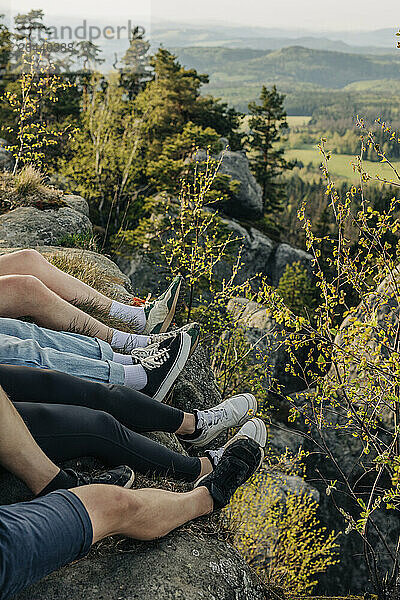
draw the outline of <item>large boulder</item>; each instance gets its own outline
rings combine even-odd
[[[92,232],[92,225],[88,217],[89,210],[86,201],[76,196],[64,196],[63,201],[66,205],[53,209],[43,210],[33,207],[20,207],[0,216],[0,247],[33,247],[41,245],[57,245],[63,238],[77,234],[86,234]]]
[[[224,212],[231,216],[248,220],[261,218],[263,211],[263,205],[262,190],[255,178],[250,169],[249,162],[245,152],[241,151],[235,152],[227,150],[223,150],[220,154],[214,157],[217,163],[220,163],[219,173],[228,175],[235,181],[239,183],[238,189],[231,202],[224,204]],[[199,150],[195,155],[194,160],[202,162],[207,160],[207,152],[204,150]]]
[[[82,598],[92,600],[264,600],[268,598],[265,588],[234,548],[224,541],[212,535],[206,535],[195,529],[191,531],[184,528],[154,542],[130,543],[126,548],[123,544],[111,550],[93,549],[87,557],[52,574],[18,596],[13,600],[78,600]]]
[[[287,371],[287,366],[291,364],[290,358],[285,348],[284,342],[286,335],[282,328],[269,314],[266,308],[262,305],[244,298],[236,298],[229,301],[227,309],[235,316],[239,325],[244,328],[245,336],[249,343],[255,346],[259,357],[255,356],[254,360],[265,365],[265,371],[263,384],[267,389],[271,387],[272,380],[278,381],[284,394],[288,394],[305,389],[306,385],[304,381],[300,376],[296,377]],[[297,359],[300,366],[306,363],[307,355],[307,349],[297,350]]]

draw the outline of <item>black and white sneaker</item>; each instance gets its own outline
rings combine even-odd
[[[187,333],[192,339],[190,355],[193,353],[197,346],[199,340],[200,332],[200,325],[195,322],[184,325],[182,328],[169,331],[169,332],[157,334],[151,334],[149,337],[150,345],[157,344],[161,344],[164,342],[169,342],[173,340],[176,336],[183,332]]]
[[[221,448],[214,450],[209,449],[205,451],[205,456],[209,459],[213,466],[215,469],[227,448],[236,441],[240,439],[250,439],[257,443],[261,448],[265,448],[267,440],[267,430],[263,421],[258,418],[253,418],[245,423],[233,437]]]
[[[132,488],[135,478],[135,474],[133,470],[127,466],[120,466],[110,470],[94,476],[75,472],[73,469],[65,469],[65,472],[76,480],[76,487],[93,484],[101,484],[114,485],[125,488]]]
[[[155,347],[144,348],[137,352],[132,352],[132,359],[134,364],[141,364],[145,371],[147,376],[147,385],[140,391],[158,401],[163,400],[187,362],[191,348],[191,338],[187,333],[182,332],[171,341],[168,340]]]
[[[264,456],[263,450],[258,443],[251,439],[245,437],[237,439],[226,448],[216,468],[209,474],[201,478],[196,482],[195,487],[203,486],[207,488],[214,502],[214,510],[218,510],[226,506],[230,501],[235,491],[249,479],[257,470],[261,464]]]
[[[200,411],[196,411],[196,430],[195,434],[187,436],[180,436],[180,439],[194,446],[204,446],[213,440],[222,432],[232,427],[239,427],[257,414],[257,402],[255,397],[250,393],[242,393],[234,396],[226,400],[215,407],[208,410]]]

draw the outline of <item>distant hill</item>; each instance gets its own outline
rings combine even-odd
[[[294,45],[314,49],[337,51],[350,53],[369,54],[396,53],[396,28],[365,32],[347,31],[314,32],[300,29],[296,30],[271,28],[227,26],[208,24],[154,23],[151,30],[151,41],[153,47],[157,47],[161,44],[168,47],[207,46],[216,46],[232,48],[248,48],[264,50],[274,50]]]
[[[184,65],[210,74],[210,88],[230,85],[239,80],[242,86],[247,83],[298,83],[313,84],[320,87],[339,89],[356,81],[388,79],[400,79],[400,52],[396,55],[369,56],[322,50],[315,50],[298,46],[293,46],[273,51],[204,47],[170,48]]]

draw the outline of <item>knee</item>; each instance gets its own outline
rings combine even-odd
[[[1,277],[2,284],[7,286],[7,288],[14,293],[17,300],[23,299],[28,301],[45,287],[41,281],[37,277],[30,275],[9,275]]]
[[[46,261],[44,257],[37,251],[33,249],[24,249],[15,252],[9,255],[9,257],[18,270],[22,269],[27,272],[35,271],[37,266],[38,265]]]
[[[13,260],[21,266],[25,268],[28,272],[33,269],[29,268],[39,264],[45,262],[45,258],[36,250],[32,249],[24,249],[16,252],[12,254]]]

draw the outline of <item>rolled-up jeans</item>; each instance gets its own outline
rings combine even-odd
[[[106,342],[97,338],[91,338],[83,335],[67,332],[59,332],[40,327],[34,324],[14,319],[0,318],[0,364],[19,365],[47,369],[51,369],[93,381],[115,384],[123,384],[125,379],[123,366],[112,361],[113,351],[110,345]]]

